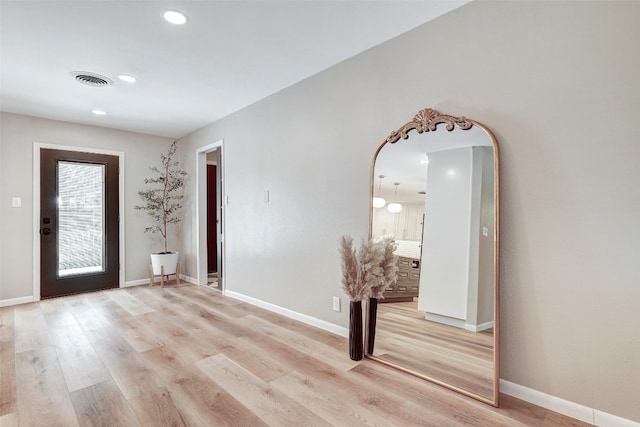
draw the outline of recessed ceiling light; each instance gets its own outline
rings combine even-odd
[[[137,81],[137,78],[134,76],[126,74],[119,74],[118,77],[120,80],[129,83],[133,83]]]
[[[92,110],[92,113],[97,116],[105,116],[107,114],[106,112],[102,110],[101,110],[96,109]]]
[[[168,10],[170,11],[165,11],[163,14],[163,18],[168,22],[172,24],[179,25],[185,24],[187,21],[187,16],[184,14],[180,12],[173,10]]]

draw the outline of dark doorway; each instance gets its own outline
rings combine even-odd
[[[119,287],[119,157],[109,155],[49,149],[41,149],[40,154],[40,219],[41,273],[40,278],[42,298],[47,298],[109,288]]]
[[[217,165],[207,164],[207,256],[208,274],[217,273],[218,269],[217,259],[218,255],[217,224],[218,226],[217,207]]]

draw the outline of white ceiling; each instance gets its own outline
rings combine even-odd
[[[123,1],[112,0],[52,1],[0,0],[0,107],[2,111],[176,138],[183,136],[344,60],[433,19],[471,0],[424,1],[343,1],[155,1],[151,0]],[[78,84],[69,74],[74,71],[88,71],[108,77],[116,84],[100,88]],[[183,26],[170,25],[162,20],[161,14],[166,8],[186,12],[190,20]],[[120,72],[135,75],[139,80],[134,84],[125,84],[116,78]],[[91,112],[94,108],[106,111],[106,116],[96,117]]]

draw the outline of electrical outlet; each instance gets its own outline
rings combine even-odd
[[[340,312],[341,310],[340,298],[335,296],[333,298],[333,310],[337,312]]]

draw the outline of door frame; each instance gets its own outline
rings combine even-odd
[[[117,156],[119,160],[119,228],[118,232],[119,236],[119,262],[120,268],[118,276],[118,287],[122,287],[125,282],[125,243],[124,232],[125,228],[124,201],[124,184],[125,180],[124,161],[125,153],[120,151],[107,150],[96,148],[83,147],[34,142],[33,147],[33,231],[33,300],[37,301],[41,300],[40,265],[41,260],[40,233],[40,203],[41,199],[40,184],[40,165],[41,149],[47,149],[60,150]]]
[[[196,280],[197,285],[207,285],[207,209],[206,199],[207,193],[207,181],[206,177],[207,171],[207,153],[218,150],[220,150],[219,161],[220,191],[219,200],[221,201],[220,208],[220,216],[219,221],[223,222],[220,228],[220,254],[221,260],[219,268],[221,272],[218,277],[221,291],[224,293],[226,288],[225,284],[226,268],[226,220],[225,215],[226,209],[225,176],[223,139],[217,141],[197,149],[195,162],[196,168]]]

